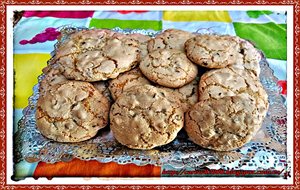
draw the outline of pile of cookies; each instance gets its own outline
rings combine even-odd
[[[184,129],[192,141],[204,148],[222,151],[226,151],[238,148],[250,141],[260,127],[268,109],[268,97],[259,80],[260,68],[259,63],[261,56],[251,43],[236,36],[204,35],[197,35],[182,30],[168,29],[153,38],[140,34],[124,34],[104,29],[93,29],[79,31],[72,34],[57,47],[56,53],[47,67],[43,69],[44,77],[40,83],[36,115],[37,128],[44,136],[58,142],[80,142],[96,136],[99,130],[109,125],[112,132],[117,141],[126,146],[133,149],[149,149],[167,144],[174,140],[180,130]]]

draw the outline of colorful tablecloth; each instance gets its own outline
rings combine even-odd
[[[286,13],[271,10],[263,11],[123,11],[26,11],[21,19],[14,29],[14,70],[15,74],[14,105],[14,130],[17,131],[17,123],[22,116],[22,110],[28,105],[28,98],[32,93],[32,88],[37,82],[37,78],[41,73],[42,68],[45,67],[59,35],[59,30],[62,26],[69,25],[81,27],[98,28],[112,28],[119,27],[123,29],[144,29],[158,31],[173,28],[194,32],[236,35],[254,42],[256,46],[264,52],[271,67],[274,71],[274,75],[279,79],[279,84],[282,88],[282,96],[285,97],[286,93],[287,37]],[[28,163],[24,161],[16,165],[15,175],[19,177],[32,176],[37,170],[42,171],[45,166],[40,163]]]

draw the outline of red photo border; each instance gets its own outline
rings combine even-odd
[[[300,41],[300,27],[299,23],[300,13],[300,4],[299,0],[286,0],[280,1],[276,0],[233,0],[229,2],[225,0],[208,0],[199,2],[196,0],[158,0],[154,1],[150,0],[108,0],[104,1],[90,0],[58,0],[54,1],[48,0],[33,0],[29,1],[23,0],[7,0],[1,1],[0,8],[0,34],[2,34],[0,52],[0,77],[1,81],[0,86],[0,122],[1,120],[0,132],[0,189],[75,189],[156,189],[199,189],[203,188],[208,189],[300,189],[300,158],[299,139],[300,135],[299,118],[300,112],[298,99],[300,95],[299,83],[300,79],[300,70],[299,66],[300,48],[298,44]],[[38,184],[34,185],[9,185],[6,183],[7,179],[6,174],[6,155],[7,157],[6,142],[7,137],[6,130],[6,110],[7,106],[6,99],[7,94],[6,89],[7,84],[6,83],[6,58],[7,54],[6,45],[6,40],[7,28],[6,21],[7,13],[6,15],[7,6],[11,5],[132,5],[185,5],[189,6],[196,5],[233,5],[240,6],[263,5],[286,5],[293,6],[293,14],[294,28],[293,32],[294,40],[294,58],[293,69],[294,79],[293,83],[294,93],[294,102],[293,113],[294,129],[293,133],[294,139],[293,143],[294,145],[294,155],[293,172],[292,176],[294,181],[293,185],[246,185],[242,184],[234,185],[175,185],[152,185],[148,184],[138,185],[58,185],[42,185]]]

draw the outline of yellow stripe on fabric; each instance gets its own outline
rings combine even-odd
[[[207,21],[226,22],[232,22],[232,21],[228,12],[229,11],[164,11],[163,14],[163,20],[170,21],[186,21],[184,22],[193,21]]]
[[[47,65],[47,62],[50,58],[50,54],[43,54],[33,53],[31,54],[14,54],[14,80],[15,84],[14,95],[15,96],[14,103],[14,108],[21,109],[21,108],[25,108],[28,104],[28,99],[32,94],[33,93],[32,89],[35,84],[37,84],[38,80],[37,77],[42,73],[42,69]]]

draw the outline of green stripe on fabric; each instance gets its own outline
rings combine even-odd
[[[247,15],[251,18],[258,18],[262,15],[269,15],[273,13],[272,11],[246,11]]]
[[[250,40],[250,41],[254,42],[257,47],[263,51],[267,58],[271,58],[275,59],[286,60],[287,58],[287,32],[286,34],[287,25],[285,24],[266,23],[262,24],[257,24],[237,23],[233,23],[236,33],[239,37]]]
[[[158,30],[162,30],[162,21],[146,20],[127,20],[109,19],[98,19],[92,18],[90,23],[89,27],[102,28],[113,29],[111,28],[119,27],[123,29],[147,29]]]

